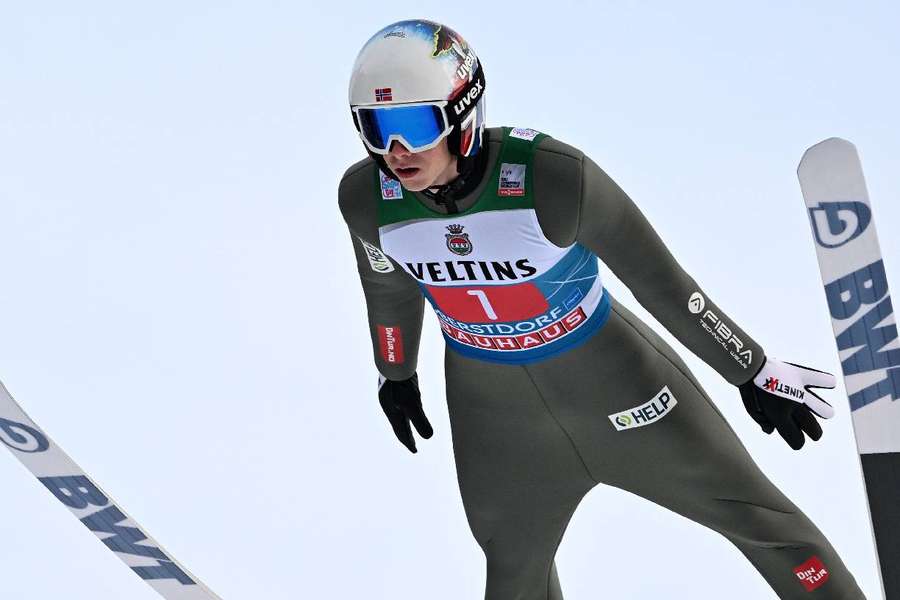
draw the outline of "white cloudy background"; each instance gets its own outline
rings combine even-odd
[[[752,9],[716,2],[421,3],[163,2],[148,3],[88,2],[3,3],[0,15],[0,378],[36,421],[173,554],[227,600],[309,598],[473,599],[483,597],[484,558],[469,533],[456,486],[441,373],[442,342],[432,314],[427,315],[420,367],[424,401],[437,433],[414,457],[396,442],[377,404],[363,301],[347,235],[336,205],[336,185],[345,167],[363,155],[346,107],[346,86],[355,54],[371,33],[395,19],[426,16],[454,26],[478,51],[488,75],[489,123],[536,127],[585,150],[631,194],[685,267],[721,306],[774,356],[838,371],[839,367],[795,169],[805,147],[836,134],[860,148],[891,283],[900,287],[900,97],[894,73],[900,58],[896,2],[756,2]],[[738,551],[712,532],[616,489],[598,488],[581,505],[560,548],[558,564],[567,598],[775,598]],[[151,599],[156,597],[5,451],[0,456],[0,573],[4,598]],[[848,410],[840,390],[828,395],[839,407],[822,440],[795,454],[778,438],[764,436],[745,413],[736,390],[693,356],[686,358],[766,473],[825,531],[872,600],[880,596]],[[634,299],[604,270],[610,289],[633,309]]]

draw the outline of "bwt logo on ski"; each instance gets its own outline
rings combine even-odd
[[[842,370],[846,376],[881,371],[882,377],[874,378],[870,375],[864,379],[868,385],[859,389],[855,379],[847,381],[851,410],[856,410],[887,396],[894,400],[900,399],[900,348],[884,349],[887,345],[894,343],[898,336],[896,323],[886,323],[889,319],[893,320],[893,311],[882,260],[878,260],[824,286],[830,314],[834,320],[851,321],[835,338],[840,351],[856,349],[842,360]]]
[[[49,441],[41,432],[34,428],[24,424],[0,418],[0,440],[6,445],[13,450],[25,453],[38,453],[46,451],[49,447]]]
[[[89,513],[85,516],[77,515],[85,526],[96,534],[110,550],[117,553],[145,557],[156,561],[157,565],[136,567],[129,565],[133,571],[145,580],[173,579],[184,585],[196,585],[194,581],[183,571],[159,548],[139,543],[149,539],[139,528],[120,525],[128,519],[84,474],[52,477],[38,477],[39,481],[62,503],[74,511]],[[44,452],[50,448],[50,442],[42,432],[28,425],[0,418],[0,440],[14,450],[29,453]]]
[[[809,560],[794,568],[794,572],[800,582],[808,593],[822,586],[829,579],[829,573],[819,557],[813,555]]]
[[[816,207],[808,208],[813,230],[818,245],[828,248],[837,248],[856,238],[864,232],[871,221],[871,212],[868,206],[861,202],[850,201],[846,202],[829,202],[821,203]]]
[[[777,392],[783,395],[793,397],[802,400],[805,394],[805,391],[780,383],[779,379],[771,377],[768,377],[763,385],[763,388],[771,392]]]
[[[667,386],[664,386],[660,392],[651,400],[639,406],[617,413],[608,416],[617,431],[641,427],[653,423],[664,416],[676,405],[677,401]]]

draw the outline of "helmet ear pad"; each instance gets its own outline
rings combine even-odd
[[[469,84],[462,87],[454,96],[449,99],[446,109],[448,119],[452,128],[448,138],[448,147],[451,153],[460,157],[472,156],[477,153],[481,143],[481,136],[484,125],[484,100],[485,80],[483,70],[479,62]]]
[[[452,152],[460,157],[470,157],[476,155],[483,144],[483,134],[485,122],[484,113],[485,96],[482,96],[463,122],[460,127],[455,129],[448,137],[448,145]]]

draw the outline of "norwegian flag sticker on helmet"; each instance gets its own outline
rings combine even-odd
[[[392,90],[389,86],[388,88],[377,88],[374,90],[376,102],[383,102],[392,101]]]

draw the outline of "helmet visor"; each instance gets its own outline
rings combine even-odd
[[[370,150],[379,154],[387,154],[393,141],[401,141],[411,152],[418,152],[434,148],[441,139],[450,133],[451,128],[448,123],[444,109],[445,102],[397,106],[365,107],[357,107],[353,109],[357,116],[361,137]]]

